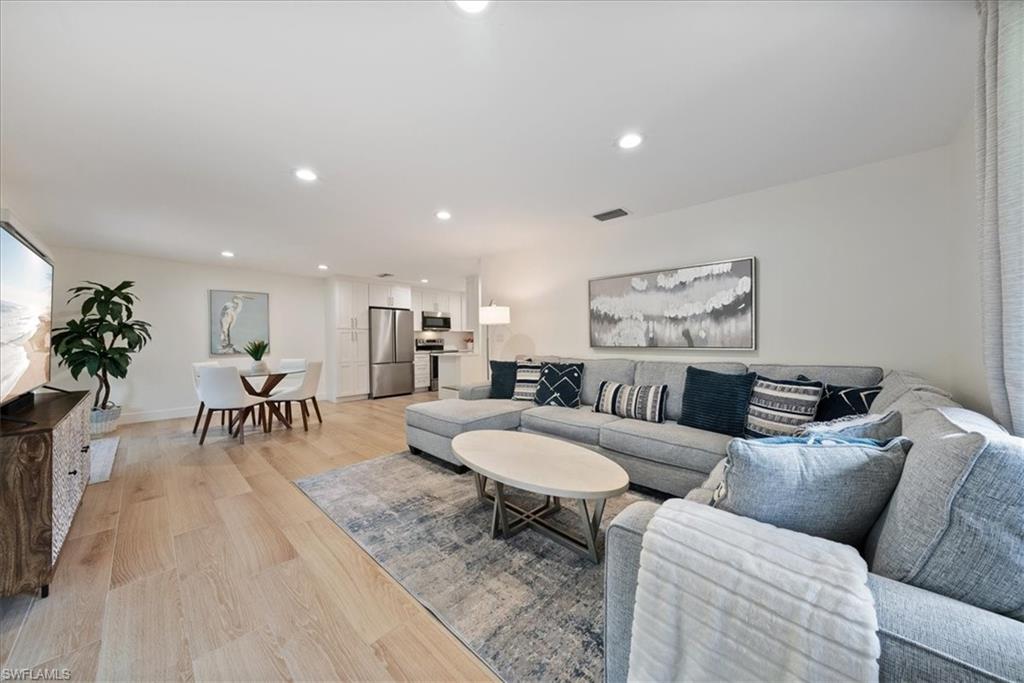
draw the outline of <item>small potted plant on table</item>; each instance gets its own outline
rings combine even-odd
[[[91,430],[93,434],[105,433],[116,429],[122,408],[110,400],[111,378],[125,379],[133,354],[141,350],[151,338],[149,323],[133,319],[133,308],[139,299],[131,290],[135,283],[131,281],[123,281],[117,287],[111,288],[96,282],[87,281],[82,285],[70,288],[68,303],[83,297],[80,310],[81,317],[69,320],[66,325],[55,329],[52,338],[52,345],[61,365],[68,367],[76,381],[84,370],[99,383],[91,415]]]
[[[264,372],[268,370],[268,366],[266,362],[263,358],[269,348],[269,343],[263,340],[251,340],[243,349],[253,360],[251,368],[253,372]]]

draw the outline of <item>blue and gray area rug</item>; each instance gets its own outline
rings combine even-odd
[[[400,453],[325,472],[295,482],[320,508],[505,681],[599,681],[603,679],[603,564],[596,565],[530,529],[507,540],[490,538],[491,504],[477,501],[471,473],[459,475],[421,457]],[[608,501],[602,528],[623,508],[646,497],[630,492]],[[579,523],[575,508],[565,507],[555,519],[564,526]]]

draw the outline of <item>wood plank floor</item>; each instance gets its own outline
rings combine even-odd
[[[405,449],[403,410],[410,403],[436,399],[435,393],[407,397],[321,405],[325,422],[303,430],[248,433],[243,447],[214,427],[205,445],[198,447],[188,418],[121,427],[121,443],[110,482],[89,485],[63,550],[48,599],[20,596],[0,600],[0,666],[8,668],[70,668],[73,680],[449,680],[495,680],[489,670],[294,486],[290,480]]]

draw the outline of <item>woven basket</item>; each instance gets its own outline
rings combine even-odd
[[[93,409],[90,414],[90,430],[92,435],[109,433],[117,428],[122,409],[121,406],[115,406],[105,409]]]

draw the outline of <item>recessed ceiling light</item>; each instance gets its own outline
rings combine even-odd
[[[446,210],[440,210],[435,213],[436,218],[440,220],[445,221],[449,220],[453,216],[450,212]]]
[[[221,256],[227,258],[232,258],[235,256],[234,252],[225,250],[221,252]]]
[[[424,284],[430,283],[429,282],[429,280],[425,278],[424,278],[419,281]]]
[[[311,182],[317,180],[318,176],[312,169],[306,168],[300,168],[295,171],[295,176],[299,179],[307,182]]]
[[[455,0],[454,5],[467,14],[477,14],[485,10],[489,4],[489,0]]]
[[[642,135],[634,132],[630,132],[623,135],[618,139],[617,144],[621,149],[633,149],[641,145],[644,139]]]
[[[316,267],[320,270],[328,270],[328,266],[325,264],[320,264]]]

